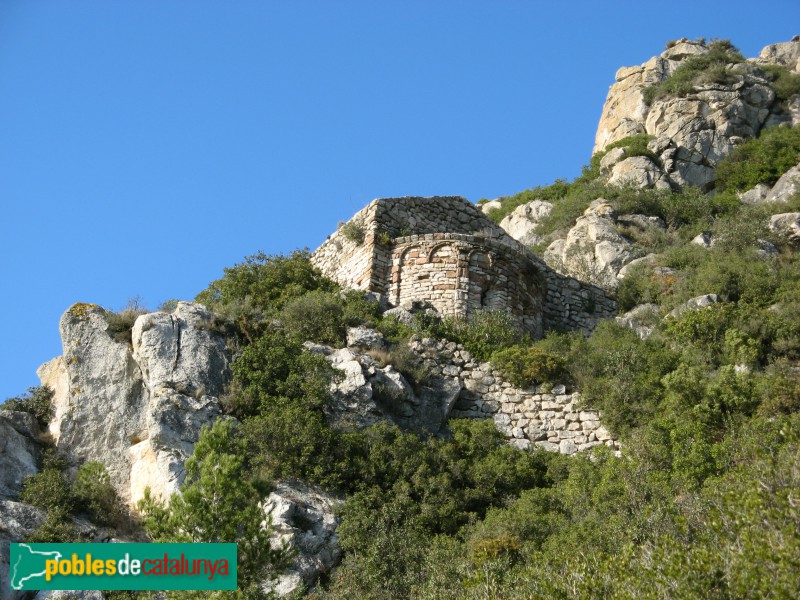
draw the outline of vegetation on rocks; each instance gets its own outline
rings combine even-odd
[[[735,80],[735,76],[728,69],[729,65],[744,62],[744,58],[737,48],[728,40],[712,40],[706,45],[708,52],[698,56],[694,56],[684,60],[672,74],[664,81],[644,89],[643,93],[645,104],[651,104],[656,100],[670,96],[683,96],[692,92],[699,85],[718,83],[729,83]]]

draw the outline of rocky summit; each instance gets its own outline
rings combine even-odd
[[[800,398],[800,37],[745,58],[729,40],[672,40],[657,57],[617,72],[602,110],[592,158],[577,178],[474,204],[458,196],[379,198],[340,224],[314,252],[248,256],[190,301],[171,302],[152,312],[133,305],[119,313],[85,302],[70,306],[59,321],[62,354],[38,368],[41,386],[4,403],[0,414],[0,599],[67,597],[9,590],[9,542],[238,541],[240,593],[245,597],[382,598],[741,598],[798,597]],[[68,597],[119,597],[93,590]]]

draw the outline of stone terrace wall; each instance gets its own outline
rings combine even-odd
[[[393,305],[407,305],[417,301],[430,302],[445,316],[463,316],[480,308],[511,311],[537,337],[548,329],[577,329],[590,331],[600,319],[613,317],[617,304],[603,290],[556,273],[539,258],[486,217],[478,207],[459,197],[407,198],[376,199],[350,219],[364,233],[364,241],[360,245],[347,238],[341,228],[329,237],[312,256],[312,261],[326,275],[346,287],[378,293]]]
[[[525,449],[535,446],[565,454],[571,454],[601,445],[619,448],[618,444],[600,423],[601,413],[582,406],[580,392],[570,391],[563,385],[521,389],[504,380],[500,372],[492,368],[490,364],[477,362],[461,345],[451,342],[415,337],[409,347],[423,358],[426,369],[435,376],[458,378],[463,387],[449,415],[450,418],[492,418],[499,429],[516,448]]]

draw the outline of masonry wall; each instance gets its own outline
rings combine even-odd
[[[548,329],[591,330],[600,319],[614,316],[616,303],[601,289],[558,274],[484,215],[478,207],[459,197],[376,199],[349,220],[363,232],[364,241],[359,244],[347,238],[341,228],[329,237],[312,256],[312,261],[326,275],[346,287],[375,292],[394,305],[409,305],[415,302],[429,302],[444,316],[465,316],[478,309],[508,310],[534,335],[539,336]]]

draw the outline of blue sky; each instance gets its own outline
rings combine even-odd
[[[0,276],[0,401],[36,384],[37,365],[61,353],[57,320],[72,303],[83,300],[117,310],[138,294],[151,309],[170,298],[191,299],[227,267],[260,249],[273,254],[317,245],[338,225],[375,197],[444,194],[491,198],[578,175],[590,154],[603,102],[618,67],[641,63],[662,50],[667,40],[682,37],[728,37],[749,57],[766,45],[800,34],[800,2],[580,2],[448,1],[358,2],[151,0],[3,0],[0,4]]]

